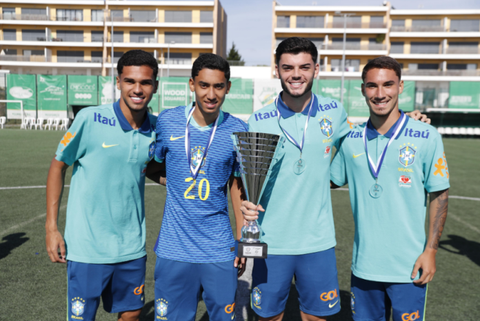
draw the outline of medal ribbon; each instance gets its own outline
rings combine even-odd
[[[210,133],[209,141],[201,161],[198,163],[196,167],[192,166],[190,147],[190,138],[189,123],[195,109],[195,102],[187,118],[185,133],[185,148],[190,171],[192,175],[193,179],[196,179],[198,175],[200,167],[206,157],[211,144],[214,138],[218,124],[219,118],[219,114],[216,119],[213,127]]]
[[[368,156],[369,166],[374,177],[377,179],[386,154],[387,149],[397,136],[402,128],[407,116],[402,112],[401,118],[397,123],[393,131],[393,133],[388,142],[382,153],[377,161],[377,164],[374,163],[368,152],[367,143],[367,134],[366,136],[367,124],[363,131],[363,140],[367,156]]]
[[[280,93],[279,95],[276,99],[275,101],[275,105],[277,110],[278,122],[280,128],[289,141],[299,148],[301,153],[302,153],[304,142],[306,135],[307,130],[310,116],[314,99],[314,96],[312,92],[310,105],[309,107],[308,116],[304,127],[304,131],[301,143],[299,145],[296,141],[281,125],[280,122],[281,115],[278,106],[278,100],[280,96]]]

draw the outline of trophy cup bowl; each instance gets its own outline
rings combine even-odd
[[[248,201],[258,205],[264,190],[265,184],[270,176],[273,160],[278,157],[279,151],[278,146],[283,146],[284,139],[278,135],[264,133],[246,132],[234,132],[232,138],[240,167],[241,177]],[[266,258],[268,246],[261,241],[261,230],[256,221],[249,221],[247,225],[242,228],[242,237],[239,243],[237,257],[254,258]]]

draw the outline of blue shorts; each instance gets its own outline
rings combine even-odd
[[[356,277],[352,273],[351,284],[351,302],[352,316],[355,321],[386,321],[390,320],[390,315],[392,312],[394,321],[407,321],[424,320],[426,306],[427,288],[427,284],[423,285],[417,285],[413,283],[394,283],[370,281]]]
[[[299,295],[300,309],[305,313],[316,316],[328,316],[340,312],[340,295],[337,275],[335,249],[332,248],[324,251],[301,255],[269,255],[267,259],[255,259],[252,276],[252,284],[251,305],[253,310],[260,316],[266,318],[275,316],[284,311],[290,290],[293,276],[295,279],[295,285]]]
[[[220,321],[221,320],[230,321],[235,319],[235,297],[237,285],[237,268],[234,267],[234,261],[223,262],[219,263],[192,263],[175,261],[157,257],[154,276],[155,280],[155,320],[182,321],[195,320],[198,301],[203,290],[202,296],[205,303],[210,320]]]
[[[68,283],[68,291],[67,312],[68,320],[81,320],[85,321],[94,320],[100,301],[100,296],[102,298],[105,311],[112,313],[137,310],[142,308],[144,304],[144,288],[146,264],[146,255],[142,258],[125,262],[113,264],[92,264],[68,261],[67,265]]]

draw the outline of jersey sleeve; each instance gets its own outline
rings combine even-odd
[[[424,187],[428,193],[444,190],[450,188],[449,179],[449,171],[442,140],[440,135],[435,131],[431,133],[435,135],[433,143],[429,147],[428,154],[425,159],[423,166],[424,166],[425,180]]]
[[[343,148],[340,147],[337,151],[331,164],[330,169],[330,179],[334,184],[338,186],[342,186],[348,183],[348,181],[346,173],[346,168],[345,159],[344,155]]]
[[[343,139],[346,135],[350,132],[351,128],[350,124],[348,123],[347,116],[345,109],[342,104],[338,102],[339,107],[341,111],[340,112],[341,114],[339,120],[340,118],[340,126],[338,134],[337,139],[334,144],[337,149],[338,150]]]
[[[164,132],[163,128],[164,124],[164,121],[162,121],[164,115],[163,113],[158,116],[156,124],[156,138],[155,157],[155,161],[161,163],[164,161],[166,153],[166,141],[164,138]]]
[[[87,137],[83,137],[84,135],[88,135],[89,131],[84,129],[87,125],[87,117],[88,113],[86,109],[85,111],[80,111],[75,118],[75,120],[71,126],[68,130],[64,135],[57,148],[56,155],[55,159],[64,163],[70,166],[84,155],[87,149]]]

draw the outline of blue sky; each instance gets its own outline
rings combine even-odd
[[[227,52],[231,47],[233,41],[247,65],[270,65],[272,18],[272,0],[220,0],[228,16],[227,45]],[[480,0],[394,0],[390,3],[397,9],[480,9]],[[335,0],[334,6],[358,6],[360,2],[362,6],[382,6],[382,0],[362,0],[361,2],[357,0]],[[282,5],[332,5],[331,2],[323,0],[281,0],[277,1]]]

